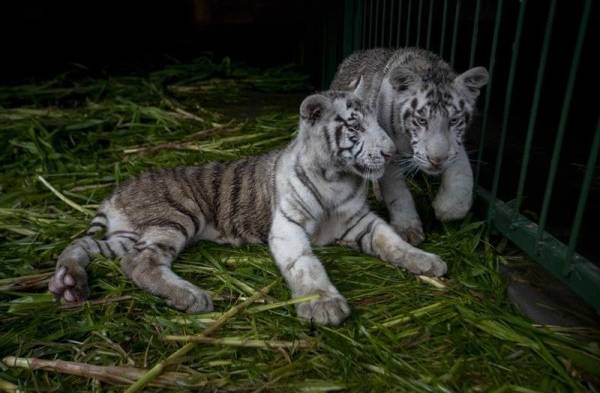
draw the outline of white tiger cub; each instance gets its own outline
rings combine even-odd
[[[354,93],[329,91],[307,97],[301,104],[298,136],[286,149],[227,163],[212,163],[198,167],[184,167],[148,172],[120,186],[101,206],[86,236],[71,243],[59,257],[55,274],[49,284],[49,290],[67,302],[82,301],[88,294],[86,267],[94,254],[121,258],[122,269],[138,286],[165,299],[170,306],[189,312],[210,311],[213,307],[209,294],[171,271],[171,263],[185,247],[201,239],[233,244],[268,242],[274,260],[295,297],[315,293],[322,295],[318,300],[297,304],[298,316],[319,324],[338,325],[349,315],[350,310],[346,300],[331,282],[323,266],[311,249],[310,242],[321,245],[340,242],[418,274],[443,275],[447,269],[446,264],[437,256],[418,249],[405,242],[387,223],[370,211],[366,201],[368,180],[383,176],[385,161],[396,151],[393,142],[379,126],[370,109]]]
[[[463,136],[472,119],[479,91],[488,81],[488,73],[484,67],[475,67],[458,76],[448,64],[435,54],[418,48],[404,48],[399,50],[377,49],[356,52],[342,62],[331,85],[332,89],[341,90],[352,88],[361,75],[368,91],[367,101],[376,106],[377,118],[379,123],[393,139],[398,149],[398,153],[387,167],[380,183],[383,199],[390,213],[392,226],[414,246],[424,240],[422,225],[411,194],[405,182],[404,173],[419,169],[430,175],[441,175],[441,187],[433,202],[434,211],[438,219],[445,221],[463,218],[472,207],[473,175],[463,143]]]

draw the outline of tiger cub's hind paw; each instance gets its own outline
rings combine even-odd
[[[82,302],[88,297],[89,293],[87,274],[83,268],[77,265],[68,267],[63,265],[59,265],[48,283],[48,288],[55,296],[58,299],[65,303],[78,303]]]

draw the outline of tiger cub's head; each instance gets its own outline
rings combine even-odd
[[[393,127],[396,133],[400,132],[409,139],[412,150],[412,165],[429,174],[440,174],[457,159],[460,147],[463,142],[464,134],[472,119],[477,97],[480,90],[488,81],[488,71],[483,67],[475,67],[458,76],[440,58],[437,64],[421,64],[421,67],[403,65],[393,68],[389,73],[386,81],[391,97]]]
[[[386,161],[393,155],[396,150],[395,144],[383,129],[379,126],[373,109],[365,104],[361,98],[365,94],[362,80],[353,92],[337,91],[327,91],[307,97],[302,103],[300,109],[300,127],[301,133],[318,155],[320,163],[326,167],[356,174],[367,179],[378,179],[383,175]]]

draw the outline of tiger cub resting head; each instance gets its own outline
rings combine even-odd
[[[361,83],[354,92],[325,92],[309,96],[301,103],[298,135],[285,149],[226,163],[215,162],[200,166],[149,171],[119,186],[112,195],[102,203],[85,236],[72,242],[59,256],[55,273],[49,283],[49,290],[65,302],[80,302],[88,295],[86,267],[97,253],[112,258],[120,257],[123,272],[140,287],[165,299],[170,306],[188,312],[202,312],[214,309],[211,298],[205,291],[175,274],[171,269],[172,262],[183,249],[199,240],[206,240],[237,245],[244,243],[268,243],[274,259],[295,297],[316,293],[320,295],[318,299],[298,304],[297,311],[300,317],[322,324],[340,324],[351,312],[346,301],[330,281],[323,266],[311,250],[310,242],[321,245],[339,242],[371,254],[417,274],[440,275],[446,273],[446,265],[439,257],[408,245],[381,219],[369,210],[366,202],[367,180],[381,177],[386,159],[394,153],[394,143],[378,125],[371,110],[360,99]]]

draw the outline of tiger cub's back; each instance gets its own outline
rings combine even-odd
[[[147,228],[156,226],[172,228],[180,232],[189,240],[196,240],[199,236],[212,240],[236,243],[248,242],[257,243],[267,241],[270,226],[274,189],[273,176],[276,162],[281,152],[276,151],[262,156],[251,157],[229,162],[211,162],[203,166],[181,167],[148,171],[128,181],[118,188],[108,202],[113,207],[122,212],[137,231],[142,232]]]

